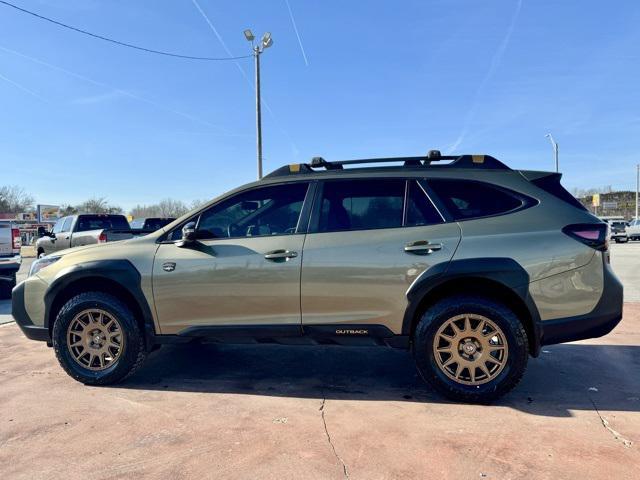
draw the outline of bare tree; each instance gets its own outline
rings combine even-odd
[[[198,199],[196,199],[191,202],[190,207],[191,209],[195,209],[200,207],[202,206],[210,200]]]
[[[169,198],[165,198],[158,204],[159,212],[161,217],[178,217],[190,210],[182,201]]]
[[[33,209],[34,199],[31,195],[27,194],[23,188],[13,185],[15,186],[4,186],[0,187],[0,212],[7,213],[22,213]]]
[[[87,200],[76,207],[76,210],[81,213],[95,213],[116,214],[120,214],[124,211],[121,207],[109,204],[107,199],[104,197],[95,197]]]
[[[159,209],[158,205],[142,205],[138,204],[130,210],[130,215],[135,218],[160,217]]]
[[[157,204],[145,205],[137,205],[130,210],[130,214],[135,218],[162,217],[178,217],[189,211],[191,209],[196,208],[194,205],[188,206],[182,201],[169,198],[165,198]]]

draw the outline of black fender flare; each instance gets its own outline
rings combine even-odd
[[[60,271],[49,286],[44,296],[45,309],[44,326],[49,331],[54,320],[52,316],[52,308],[57,297],[71,284],[86,279],[105,279],[117,284],[128,292],[136,303],[142,315],[142,322],[144,329],[145,340],[147,348],[151,348],[155,342],[155,326],[150,307],[142,290],[140,273],[130,261],[122,259],[123,260],[98,260],[85,262],[73,265]]]
[[[530,342],[532,356],[537,356],[540,349],[541,333],[540,316],[533,300],[530,296],[528,290],[530,278],[525,269],[513,259],[500,257],[490,258],[476,258],[453,260],[436,264],[429,268],[418,277],[407,292],[408,305],[403,318],[402,335],[411,335],[415,319],[424,298],[440,286],[457,279],[476,279],[489,280],[505,287],[515,294],[526,308],[531,319],[531,328],[533,332],[533,337]]]

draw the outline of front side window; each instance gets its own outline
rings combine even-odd
[[[523,199],[499,187],[482,182],[467,180],[429,179],[427,183],[455,220],[462,220],[497,215],[509,212],[522,207],[524,203]]]
[[[73,217],[67,217],[65,221],[64,222],[61,232],[69,232],[71,229],[71,225],[73,221]]]
[[[359,230],[402,227],[403,218],[403,205],[405,189],[405,179],[383,179],[381,180],[370,180],[328,181],[324,183],[318,228],[319,232]]]
[[[58,220],[57,221],[54,226],[52,230],[52,233],[59,233],[61,232],[65,221],[67,217],[65,217]]]
[[[249,237],[291,234],[296,233],[298,222],[309,183],[296,183],[292,184],[278,185],[259,188],[238,194],[210,208],[201,214],[197,224],[197,238],[202,239]]]

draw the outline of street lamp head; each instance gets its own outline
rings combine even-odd
[[[270,32],[267,32],[263,35],[262,40],[262,47],[265,48],[269,48],[271,45],[272,47],[273,41]]]
[[[245,37],[249,42],[253,42],[255,40],[255,36],[254,35],[250,29],[247,29],[243,32]]]

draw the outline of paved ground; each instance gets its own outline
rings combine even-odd
[[[120,478],[131,475],[149,478],[352,478],[550,479],[575,478],[604,479],[637,478],[640,465],[640,304],[626,303],[624,320],[612,334],[600,339],[545,348],[540,358],[531,360],[524,381],[506,399],[491,407],[453,404],[440,399],[419,381],[408,353],[391,349],[223,346],[165,347],[151,356],[145,366],[127,382],[116,387],[89,388],[72,381],[57,365],[50,349],[40,343],[25,340],[14,324],[0,325],[0,457],[2,478]],[[636,289],[640,252],[634,244],[613,246],[613,262],[629,293]]]

